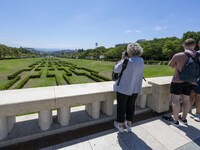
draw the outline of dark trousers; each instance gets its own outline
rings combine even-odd
[[[133,119],[135,108],[135,102],[138,95],[138,93],[133,94],[130,96],[122,94],[117,92],[117,122],[123,123],[125,120],[126,119],[128,121],[133,121]]]

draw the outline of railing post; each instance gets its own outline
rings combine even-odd
[[[92,118],[97,119],[99,118],[100,112],[100,102],[98,101],[99,102],[94,102],[92,103],[91,114]]]
[[[38,124],[41,130],[47,130],[51,127],[52,121],[52,111],[50,110],[44,110],[39,112]]]
[[[142,108],[146,108],[147,94],[142,94],[144,95],[140,95],[139,98],[139,107]]]
[[[91,116],[91,111],[92,113],[91,109],[92,111],[92,105],[93,104],[89,103],[85,105],[85,109],[89,116]]]
[[[7,117],[8,130],[9,134],[11,132],[16,121],[16,117],[14,116],[11,116]]]
[[[108,100],[106,101],[102,101],[101,104],[101,111],[107,115],[111,116],[112,114],[113,116],[113,107],[114,105],[113,104],[114,100]]]
[[[65,106],[58,109],[58,122],[61,124],[59,125],[66,126],[69,124],[70,116],[70,107]]]
[[[4,139],[8,134],[8,126],[7,117],[5,116],[1,116],[0,119],[0,140]]]

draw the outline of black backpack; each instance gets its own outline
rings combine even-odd
[[[117,85],[119,85],[122,75],[127,66],[129,59],[124,59],[124,61],[122,65],[122,69],[120,73],[115,73],[113,70],[112,75],[112,80],[115,81],[118,79],[119,79]]]
[[[184,52],[186,56],[188,56],[189,59],[188,60],[184,66],[181,72],[179,72],[180,78],[180,80],[185,81],[190,83],[194,82],[198,82],[197,81],[200,77],[200,63],[199,58],[200,54],[198,51],[197,54],[196,53],[195,57],[192,57],[188,52]]]

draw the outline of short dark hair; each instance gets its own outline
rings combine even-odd
[[[194,39],[190,38],[188,39],[187,39],[184,41],[184,45],[187,46],[196,45],[196,41]]]

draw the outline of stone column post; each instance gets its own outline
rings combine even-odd
[[[92,118],[97,119],[99,118],[100,112],[100,102],[93,102],[91,108],[92,106],[91,110],[91,114]]]
[[[50,110],[44,110],[39,112],[38,124],[41,130],[47,130],[51,127],[52,121],[52,111]]]
[[[61,124],[59,125],[66,126],[69,124],[70,116],[70,107],[66,106],[59,108],[58,111],[58,122]]]
[[[11,116],[7,117],[8,129],[9,134],[11,132],[16,121],[16,116]]]
[[[0,116],[0,140],[4,139],[8,134],[8,123],[7,125],[8,121],[7,123],[7,117],[5,116]]]

